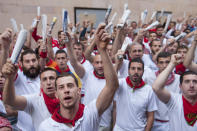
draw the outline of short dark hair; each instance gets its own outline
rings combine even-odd
[[[21,62],[23,62],[23,59],[24,55],[30,54],[34,54],[35,55],[37,59],[39,59],[38,55],[35,53],[36,52],[31,49],[27,49],[26,51],[25,49],[23,53],[22,51],[21,58]]]
[[[157,38],[153,40],[150,42],[150,47],[152,47],[154,41],[157,41],[161,42],[161,40]]]
[[[138,62],[136,63],[141,63],[143,67],[143,71],[144,69],[144,63],[141,58],[136,58],[132,59],[129,63],[128,70],[130,67],[131,63]]]
[[[164,28],[164,26],[160,24],[160,25],[157,26],[156,29],[160,28]]]
[[[60,30],[58,32],[58,36],[64,31]]]
[[[188,47],[185,45],[179,45],[177,49],[177,51],[180,49],[186,49],[188,52]]]
[[[63,72],[62,74],[57,76],[55,82],[55,87],[57,91],[57,81],[59,78],[71,76],[74,80],[78,88],[79,85],[78,80],[75,75],[71,72]]]
[[[56,73],[56,75],[57,77],[57,73],[55,69],[48,67],[44,68],[41,72],[40,75],[41,77],[41,74],[48,71],[52,71]]]
[[[197,75],[197,73],[193,71],[185,71],[180,77],[180,83],[181,85],[183,81],[183,77],[186,75]]]
[[[164,58],[171,57],[171,53],[167,52],[160,52],[158,55],[156,60],[157,60],[158,63],[159,59],[160,58]]]
[[[65,50],[61,49],[59,51],[58,49],[56,53],[55,54],[55,58],[57,55],[58,54],[64,53],[66,56],[67,58],[67,54]]]
[[[78,42],[73,43],[73,48],[74,46],[74,45],[79,46],[81,46],[83,51],[84,51],[84,46],[80,41],[76,41]]]

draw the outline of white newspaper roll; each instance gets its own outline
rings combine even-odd
[[[18,35],[16,43],[14,47],[14,50],[13,51],[10,60],[11,58],[12,63],[17,63],[18,59],[19,56],[23,46],[27,38],[27,30],[21,30]]]
[[[175,36],[175,41],[179,40],[180,38],[186,36],[186,33],[182,32],[181,33],[181,34],[176,37]]]
[[[117,12],[115,12],[112,17],[110,22],[112,22],[113,23],[117,15]]]
[[[164,11],[164,7],[161,11],[160,17],[163,17]]]
[[[23,24],[20,24],[20,25],[21,30],[25,29],[24,28]]]
[[[124,13],[127,9],[128,11],[128,3],[125,3],[124,6]]]
[[[122,51],[125,52],[127,48],[128,45],[132,43],[129,42],[131,42],[130,38],[126,37],[125,38],[123,44],[121,48]]]
[[[68,24],[72,23],[70,22],[70,18],[68,14],[67,15],[67,20]]]
[[[16,25],[16,20],[13,18],[10,19],[11,23],[14,33],[17,33],[18,32],[17,23]]]
[[[37,19],[35,17],[32,22],[32,23],[31,27],[34,28],[35,28],[37,23]]]
[[[112,9],[112,5],[109,5],[105,16],[105,18],[107,21],[109,17]]]
[[[42,38],[44,43],[46,39],[46,35],[47,25],[47,17],[44,13],[42,16]]]
[[[167,31],[169,24],[171,20],[172,16],[170,13],[167,17],[167,21],[165,25],[164,31]]]
[[[37,9],[37,16],[40,16],[40,6],[38,6]]]
[[[147,9],[145,10],[141,13],[141,19],[143,25],[144,23],[148,13]]]
[[[118,24],[118,27],[123,27],[131,12],[130,10],[126,10],[120,20],[121,22],[122,23]]]
[[[159,25],[159,23],[160,22],[156,21],[154,22],[146,28],[145,27],[145,31],[152,29],[153,27]]]
[[[104,28],[107,30],[113,25],[112,22],[109,22],[107,26]]]
[[[156,15],[157,11],[154,11],[151,17],[151,20],[153,20]]]

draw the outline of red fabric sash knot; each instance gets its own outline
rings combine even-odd
[[[40,57],[42,58],[46,58],[47,56],[47,52],[40,52]]]
[[[184,73],[186,69],[184,65],[183,64],[183,63],[180,64],[175,67],[175,73],[180,75]]]
[[[186,121],[190,126],[194,126],[194,125],[197,120],[197,101],[195,105],[191,105],[184,97],[185,96],[182,96],[183,104],[184,116]]]
[[[45,94],[42,88],[41,87],[41,91],[46,105],[48,110],[51,114],[53,114],[55,110],[59,105],[59,100],[55,98],[51,98]]]
[[[68,124],[68,123],[72,124],[73,128],[75,125],[75,121],[79,120],[83,115],[84,110],[85,106],[83,104],[79,104],[79,108],[74,118],[72,119],[74,120],[70,120],[63,117],[59,114],[60,108],[57,108],[53,114],[52,117],[52,119],[56,121],[56,122]]]
[[[175,80],[175,76],[174,73],[171,73],[168,78],[165,84],[165,85],[169,85]],[[158,71],[156,72],[155,73],[157,77],[160,73],[160,71]]]
[[[83,64],[86,60],[84,54],[83,56],[83,60],[82,58],[81,64]]]
[[[145,83],[141,78],[140,84],[137,86],[133,86],[133,85],[129,77],[129,75],[126,79],[127,84],[132,88],[134,89],[132,90],[138,89],[144,86],[145,84]]]
[[[93,73],[96,78],[101,79],[105,79],[105,77],[103,76],[98,76],[95,71],[94,69]]]
[[[61,47],[60,48],[60,44],[57,44],[56,47],[61,50],[67,47],[65,46],[67,45],[65,45]]]

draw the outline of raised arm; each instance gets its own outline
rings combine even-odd
[[[90,45],[87,47],[84,53],[85,58],[90,62],[93,63],[93,59],[95,57],[90,54],[93,52],[95,45],[96,47],[95,38],[93,38]]]
[[[16,96],[15,91],[14,85],[14,81],[16,77],[17,70],[17,66],[11,63],[11,59],[10,61],[9,58],[4,66],[3,65],[2,72],[6,79],[5,82],[3,93],[3,99],[4,103],[13,107],[14,109],[19,110],[24,110],[27,104],[27,101],[25,97],[21,96]]]
[[[11,40],[12,36],[12,30],[10,29],[6,29],[0,36],[1,51],[0,64],[0,70],[2,70],[2,66],[6,63],[6,60],[9,56],[9,50],[11,42],[12,38]]]
[[[105,24],[100,24],[96,32],[95,36],[97,40],[96,41],[97,46],[98,50],[100,53],[104,67],[104,75],[106,80],[106,84],[105,86],[99,95],[96,102],[96,106],[98,110],[99,115],[101,116],[104,111],[108,108],[112,101],[114,96],[115,92],[117,89],[119,85],[117,75],[114,68],[113,67],[112,63],[108,54],[106,50],[107,44],[108,44],[110,39],[110,35],[104,30],[105,26]]]
[[[73,46],[70,34],[68,33],[67,32],[68,39],[69,37],[69,42],[66,43],[67,48],[67,52],[70,62],[74,69],[77,75],[81,78],[83,78],[84,74],[85,74],[85,70],[81,63],[78,61],[76,55],[73,50]]]
[[[192,43],[192,44],[187,53],[183,63],[185,67],[186,67],[195,72],[197,72],[197,64],[191,61],[194,59],[194,54],[196,49],[197,41],[197,34],[196,34],[193,42]]]
[[[170,95],[169,91],[167,91],[164,87],[166,82],[168,78],[168,77],[173,70],[176,65],[180,63],[181,63],[182,59],[182,56],[178,54],[174,54],[171,56],[171,60],[167,67],[161,72],[155,81],[152,86],[154,91],[158,97],[162,102],[167,103],[170,99],[171,96]]]

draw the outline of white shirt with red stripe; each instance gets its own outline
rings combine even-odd
[[[40,79],[38,75],[35,79],[33,79],[27,78],[23,73],[23,71],[19,70],[18,69],[17,77],[14,84],[15,88],[16,95],[24,95],[38,93],[40,92]],[[34,131],[34,129],[31,117],[30,115],[23,111],[19,111],[18,114],[18,120],[17,124],[18,128],[19,128],[23,131]]]
[[[117,91],[116,90],[115,98],[114,98],[116,102],[116,123],[114,129],[114,131],[144,131],[147,121],[147,116],[146,112],[150,112],[158,110],[157,109],[156,101],[155,99],[155,95],[153,91],[151,86],[147,85],[147,84],[140,88],[133,90],[127,83],[125,78],[119,80],[119,87]]]
[[[183,106],[182,94],[180,94],[169,92],[171,93],[171,97],[169,101],[166,105],[169,111],[170,127],[170,131],[197,131],[197,122],[192,126],[188,125],[188,124],[185,119],[184,115]]]
[[[98,111],[96,105],[96,100],[94,100],[87,105],[85,107],[83,115],[76,123],[75,121],[75,126],[73,127],[72,128],[63,123],[59,123],[52,119],[51,117],[47,119],[40,124],[39,131],[97,131],[98,129],[100,119],[99,116]]]
[[[85,105],[89,104],[92,100],[97,99],[100,93],[104,87],[106,83],[106,80],[104,79],[100,79],[96,77],[93,73],[93,70],[86,72],[84,76],[81,80],[84,85],[82,88],[82,89],[84,93],[84,102],[83,100],[84,105]],[[110,127],[112,118],[112,108],[113,108],[112,104],[111,104],[106,111],[102,114],[101,119],[100,126],[106,127]]]
[[[23,96],[26,98],[27,102],[27,104],[24,111],[31,115],[31,116],[35,130],[38,131],[38,128],[42,121],[43,121],[51,116],[50,112],[48,110],[43,97],[42,93],[38,94],[26,95]]]

